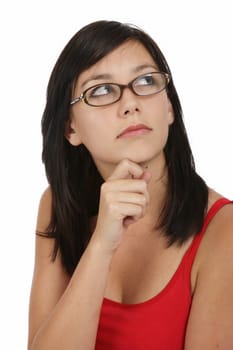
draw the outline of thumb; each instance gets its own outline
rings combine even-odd
[[[144,179],[142,180],[146,181],[147,185],[150,181],[152,176],[150,172],[148,171],[144,171],[140,178],[140,179]]]

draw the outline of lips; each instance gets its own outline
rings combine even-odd
[[[117,138],[126,137],[142,135],[147,133],[152,130],[152,129],[147,126],[143,124],[136,124],[138,125],[133,125],[123,130],[117,137]]]

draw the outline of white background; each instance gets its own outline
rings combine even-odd
[[[233,44],[232,39],[233,27],[231,1],[198,0],[194,1],[155,1],[100,1],[68,1],[41,1],[12,1],[8,0],[0,5],[0,154],[1,165],[0,178],[1,229],[0,260],[1,277],[0,314],[1,322],[0,349],[26,350],[28,306],[34,256],[34,230],[38,203],[41,193],[47,185],[41,160],[41,144],[40,121],[45,101],[46,87],[51,70],[58,56],[66,43],[76,31],[89,22],[101,19],[114,19],[135,24],[146,30],[158,43],[165,55],[172,70],[176,86],[182,102],[186,124],[198,171],[205,179],[209,185],[226,196],[233,199],[232,131],[233,121],[232,103],[233,58]]]

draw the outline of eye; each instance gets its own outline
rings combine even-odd
[[[155,80],[154,76],[151,75],[153,74],[146,74],[148,75],[144,75],[137,78],[134,83],[135,86],[140,86],[151,85],[155,84]]]
[[[93,98],[97,97],[101,97],[109,94],[113,92],[113,89],[111,85],[109,84],[102,84],[104,85],[99,85],[89,89],[88,92],[88,97]]]

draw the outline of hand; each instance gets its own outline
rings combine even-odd
[[[127,160],[122,160],[117,166],[111,175],[101,187],[99,212],[95,231],[93,235],[93,239],[97,239],[104,247],[111,251],[115,251],[120,243],[122,236],[129,225],[134,223],[145,215],[146,210],[149,200],[149,195],[147,187],[151,177],[150,173],[134,162]]]

